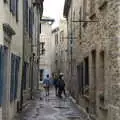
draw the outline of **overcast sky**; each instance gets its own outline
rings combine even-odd
[[[59,25],[59,22],[60,18],[63,18],[63,14],[64,2],[66,0],[44,0],[44,9],[43,16],[47,16],[55,19],[56,22],[54,23],[53,27],[55,27]]]

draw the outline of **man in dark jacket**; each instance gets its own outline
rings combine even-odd
[[[61,99],[62,97],[62,95],[63,91],[65,96],[66,96],[65,89],[65,83],[63,77],[63,76],[64,75],[60,74],[58,82],[58,95]]]

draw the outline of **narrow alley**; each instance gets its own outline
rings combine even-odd
[[[120,0],[0,0],[0,120],[120,120]],[[65,97],[61,97],[62,93],[64,93]],[[49,93],[49,88],[50,90],[50,96]],[[55,90],[52,87],[54,86]]]
[[[25,108],[22,113],[21,113],[17,116],[16,117],[14,120],[89,120],[86,114],[79,110],[76,104],[73,103],[71,98],[69,97],[64,97],[61,99],[57,97],[54,95],[54,91],[52,90],[49,97],[48,96],[44,96],[44,92],[43,91],[42,95],[39,94],[39,95],[37,94],[34,100],[30,101],[30,105],[29,103]],[[41,101],[40,99],[40,96],[43,96],[41,97]]]

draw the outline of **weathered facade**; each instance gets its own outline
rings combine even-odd
[[[20,1],[16,0],[15,2],[7,0],[1,0],[0,3],[0,9],[1,7],[0,16],[0,105],[0,119],[3,120],[11,120],[15,114],[17,110],[17,104],[19,100],[20,102],[20,93],[21,87],[18,85],[21,85],[22,73],[22,55],[23,51],[22,47],[23,45],[23,1]]]
[[[120,105],[119,95],[120,97],[119,88],[120,74],[119,59],[119,48],[120,50],[119,41],[119,26],[120,22],[119,17],[120,12],[119,7],[119,1],[117,0],[79,0],[65,0],[64,15],[66,17],[68,26],[68,70],[69,74],[68,83],[68,89],[70,90],[71,94],[77,101],[89,114],[91,119],[96,118],[94,119],[101,120],[120,120],[120,108],[119,103]]]
[[[40,26],[40,20],[42,16],[43,10],[43,0],[24,0],[23,5],[23,11],[24,9],[23,16],[23,50],[23,62],[22,66],[23,72],[22,76],[21,93],[21,107],[25,105],[29,99],[32,99],[34,91],[38,88],[39,76],[39,56],[40,58],[39,51],[39,46],[40,46],[39,42]]]
[[[43,20],[47,20],[45,21],[41,21],[41,27],[40,42],[40,67],[39,65],[40,73],[40,77],[41,75],[40,80],[42,81],[45,77],[46,79],[46,75],[49,74],[51,77],[52,73],[52,65],[54,50],[54,41],[52,39],[52,25],[54,21],[54,20],[48,17],[44,17],[46,16],[42,17]]]
[[[53,66],[52,71],[58,73],[60,72],[59,61],[59,54],[58,56],[59,51],[57,50],[59,50],[59,46],[58,42],[60,37],[58,36],[60,36],[59,27],[58,27],[52,30],[52,40],[53,40],[55,45],[54,48],[54,57],[53,55],[54,59],[54,60],[52,64]]]
[[[60,73],[61,72],[65,74],[66,72],[67,53],[67,25],[66,20],[60,20],[59,28],[56,28],[52,31],[53,35],[53,39],[55,44],[54,51],[54,60],[55,58],[54,65],[54,72]]]
[[[32,55],[32,40],[33,22],[32,18],[33,12],[32,8],[34,7],[32,3],[36,1],[26,0],[0,0],[0,5],[1,9],[0,14],[0,61],[0,119],[3,120],[12,120],[15,114],[21,109],[28,98],[30,98],[30,93],[31,83],[29,74],[31,68],[30,59]],[[43,8],[43,0],[39,1],[39,6],[40,10],[39,15],[42,16]]]

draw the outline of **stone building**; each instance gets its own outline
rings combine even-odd
[[[23,48],[22,50],[23,42],[23,1],[13,0],[0,0],[0,9],[1,7],[0,14],[0,119],[3,120],[11,120],[15,114],[17,110],[17,102],[20,101],[20,94],[21,86],[20,88],[22,77],[22,62]]]
[[[67,24],[66,20],[60,20],[59,29],[59,33],[60,31],[59,35],[58,48],[59,54],[58,52],[59,58],[59,62],[60,72],[64,73],[65,74],[66,73],[66,69],[67,55]]]
[[[67,62],[66,64],[67,60],[67,25],[66,20],[62,20],[62,18],[60,21],[59,28],[56,28],[52,31],[53,35],[53,40],[55,43],[54,53],[54,57],[55,61],[54,62],[55,66],[53,67],[55,67],[54,72],[60,73],[61,72],[65,74],[66,76],[65,72],[66,74],[66,68],[67,68],[66,66]]]
[[[48,17],[44,17],[46,16],[42,17],[41,23],[41,27],[40,40],[40,67],[39,65],[40,72],[40,78],[41,82],[45,77],[46,79],[46,75],[49,74],[51,77],[52,73],[52,67],[51,69],[52,65],[53,58],[54,46],[54,41],[52,39],[52,25],[54,21],[54,20]]]
[[[23,4],[23,8],[24,12],[23,13],[23,46],[23,67],[22,65],[23,72],[22,77],[21,94],[21,107],[26,105],[28,100],[33,98],[32,97],[34,92],[38,87],[39,77],[39,56],[40,58],[39,51],[39,42],[40,26],[40,20],[42,16],[43,10],[43,0],[24,0]]]
[[[32,53],[31,48],[32,44],[32,36],[31,36],[33,28],[32,17],[33,19],[32,14],[34,6],[36,6],[31,3],[36,1],[26,0],[0,0],[0,9],[1,7],[0,14],[0,119],[3,120],[13,120],[13,118],[17,111],[19,111],[21,104],[21,108],[23,107],[23,103],[25,103],[28,98],[28,95],[30,99],[30,94],[25,94],[29,91],[30,87],[30,79],[29,74],[30,66],[30,62],[29,60]],[[41,0],[40,5],[40,12],[39,13],[41,17],[43,9],[42,3],[43,5],[43,0]]]
[[[58,36],[60,36],[59,27],[58,27],[52,30],[52,40],[53,40],[55,45],[54,48],[54,60],[52,64],[53,66],[52,71],[58,73],[60,72],[59,61],[59,54],[58,56],[59,50],[58,52],[59,48],[58,42],[60,37]]]
[[[65,0],[64,13],[64,17],[65,15],[67,21],[68,35],[68,75],[69,73],[68,82],[68,88],[71,94],[76,100],[81,107],[85,109],[91,119],[102,120],[120,120],[120,102],[119,98],[120,94],[119,90],[120,90],[119,84],[120,80],[119,54],[120,44],[119,32],[120,32],[119,26],[120,22],[119,17],[120,12],[119,5],[119,0]]]

